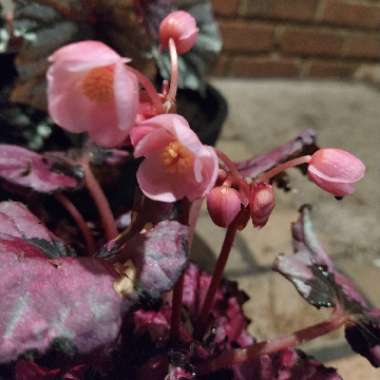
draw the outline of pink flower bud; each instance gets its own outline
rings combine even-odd
[[[178,53],[181,54],[188,52],[194,45],[196,43],[198,31],[195,19],[188,13],[184,11],[174,11],[164,18],[160,26],[160,42],[162,48],[168,48],[169,40],[171,37],[174,40]]]
[[[362,161],[350,153],[341,149],[329,148],[321,149],[314,153],[308,167],[308,178],[324,190],[336,196],[343,196],[351,194],[354,192],[354,188],[353,184],[360,180],[365,175],[365,166]]]
[[[241,209],[241,200],[238,191],[230,187],[226,186],[219,186],[221,187],[216,187],[208,194],[207,199],[207,205],[209,213],[211,218],[215,224],[221,227],[228,227],[234,220],[240,211]]]
[[[259,183],[253,185],[251,189],[250,200],[250,205],[251,217],[254,227],[261,228],[266,224],[274,208],[275,204],[275,200],[273,188],[271,185],[264,183]]]

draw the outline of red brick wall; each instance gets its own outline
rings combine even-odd
[[[356,77],[366,75],[380,63],[380,0],[213,0],[214,7],[220,26],[224,42],[223,51],[214,70],[214,75],[248,77]]]

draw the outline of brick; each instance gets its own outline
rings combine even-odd
[[[211,71],[211,75],[218,76],[222,76],[225,74],[227,65],[228,65],[229,59],[229,58],[222,55],[220,55],[214,65]]]
[[[304,21],[313,20],[318,2],[318,0],[245,0],[241,8],[241,12],[243,15],[275,19],[291,20]]]
[[[349,78],[353,76],[358,66],[359,65],[342,62],[318,61],[309,61],[309,67],[306,75],[310,77],[319,78]]]
[[[323,12],[321,21],[327,22],[335,25],[348,26],[367,28],[376,28],[380,27],[380,6],[352,3],[340,0],[326,0],[325,7]]]
[[[230,51],[253,52],[263,52],[272,50],[274,45],[274,28],[270,25],[255,23],[251,23],[239,21],[229,21],[227,22],[222,22],[220,25],[224,46],[224,50]]]
[[[298,61],[291,59],[254,58],[253,57],[237,57],[232,62],[228,74],[232,76],[245,77],[297,77],[300,73]]]
[[[349,35],[346,40],[344,46],[343,50],[343,54],[345,57],[371,59],[376,59],[380,58],[380,37],[372,35],[367,35],[363,34],[361,35]]]
[[[288,28],[280,35],[280,44],[281,50],[285,53],[293,55],[310,56],[339,56],[343,45],[344,38],[339,33],[324,31],[317,29]]]
[[[222,16],[232,16],[236,14],[238,10],[240,1],[238,0],[212,0],[212,4],[215,14]]]

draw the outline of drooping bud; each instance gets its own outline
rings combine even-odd
[[[251,189],[250,198],[250,205],[251,217],[254,227],[258,228],[262,228],[267,222],[274,208],[275,204],[275,198],[273,188],[270,184],[264,183],[258,183],[252,185]]]
[[[362,161],[350,153],[344,150],[332,148],[325,148],[319,150],[314,153],[308,167],[308,178],[324,190],[336,196],[343,196],[351,194],[355,191],[353,185],[363,177],[365,173],[365,166]]]
[[[182,54],[188,52],[192,48],[196,42],[198,33],[198,29],[194,17],[187,12],[183,11],[174,11],[164,18],[160,25],[160,43],[162,48],[168,48],[170,37],[174,40],[178,54]]]
[[[241,200],[238,191],[231,187],[225,186],[215,187],[207,196],[207,207],[211,218],[215,224],[221,227],[228,227],[234,220],[240,211],[241,209]]]

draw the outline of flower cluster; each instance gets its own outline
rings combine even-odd
[[[74,133],[87,132],[91,140],[102,147],[114,147],[126,144],[128,135],[134,148],[135,158],[145,157],[136,175],[141,189],[145,195],[152,199],[167,202],[173,202],[185,197],[192,201],[205,195],[211,190],[217,177],[218,163],[217,157],[213,149],[202,144],[185,119],[179,115],[170,113],[164,114],[154,108],[154,101],[165,103],[165,94],[147,93],[153,98],[150,102],[146,100],[146,93],[139,89],[139,84],[146,87],[147,79],[140,73],[126,65],[128,58],[123,58],[105,44],[94,41],[85,41],[65,46],[54,53],[49,59],[52,64],[48,71],[48,96],[49,112],[53,120],[64,129]],[[195,20],[185,12],[174,12],[163,21],[161,29],[162,46],[167,48],[169,40],[174,43],[178,53],[184,53],[194,45],[197,35]]]
[[[53,120],[64,129],[74,133],[87,132],[92,141],[104,147],[113,147],[126,144],[128,137],[134,148],[134,157],[144,159],[137,172],[137,179],[142,192],[151,199],[166,202],[174,202],[185,197],[191,201],[208,195],[208,207],[211,217],[216,224],[223,227],[229,226],[248,206],[253,225],[261,228],[266,224],[275,204],[273,188],[268,182],[270,176],[261,181],[256,181],[251,185],[230,166],[230,175],[226,175],[221,186],[214,187],[218,174],[218,158],[213,148],[203,145],[183,117],[171,112],[177,89],[177,54],[188,52],[197,40],[197,28],[194,18],[186,12],[177,11],[170,14],[162,21],[160,29],[161,48],[169,48],[172,60],[172,79],[167,93],[158,94],[145,76],[127,65],[130,59],[121,57],[112,49],[100,42],[86,41],[71,44],[56,51],[49,59],[52,64],[48,72],[48,95],[49,111]],[[336,149],[324,149],[315,153],[309,160],[308,174],[310,179],[323,189],[337,196],[353,193],[353,184],[364,175],[364,165],[349,153]]]

